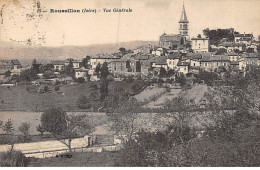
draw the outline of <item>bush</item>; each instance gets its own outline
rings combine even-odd
[[[77,80],[78,83],[84,83],[85,81],[86,80],[82,77],[79,77]]]
[[[9,151],[7,152],[1,152],[0,155],[0,166],[3,167],[26,167],[28,165],[29,161],[24,155],[22,152],[18,151]]]
[[[19,130],[22,134],[22,135],[18,137],[18,140],[22,142],[30,142],[31,140],[31,136],[29,134],[30,124],[28,123],[23,123],[19,126]]]
[[[88,98],[84,95],[80,95],[77,101],[77,106],[81,109],[87,109],[91,108],[91,104]]]
[[[49,91],[49,87],[48,86],[44,86],[44,92],[48,92]]]
[[[60,87],[59,86],[55,86],[54,90],[57,91],[61,90],[60,89]]]

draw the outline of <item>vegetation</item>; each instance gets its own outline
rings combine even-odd
[[[3,167],[24,167],[28,166],[29,162],[29,159],[24,156],[20,151],[10,151],[6,152],[0,152],[0,166]]]
[[[55,138],[68,147],[70,153],[71,151],[72,153],[71,147],[71,143],[72,139],[81,136],[83,136],[89,133],[93,130],[93,126],[92,128],[85,115],[77,115],[68,116],[66,112],[59,108],[53,108],[45,111],[41,116],[41,123],[44,130],[52,134]]]
[[[84,95],[82,95],[84,94],[80,95],[77,101],[77,106],[81,109],[87,109],[91,108],[91,104],[89,99]]]
[[[221,29],[211,30],[208,28],[207,28],[203,30],[203,34],[207,37],[208,37],[210,41],[210,45],[216,45],[220,44],[220,41],[224,38],[226,38],[228,42],[229,41],[234,41],[234,33],[239,33],[237,32],[232,28],[226,29]]]
[[[18,130],[21,132],[22,136],[19,136],[19,141],[24,142],[22,143],[26,142],[30,142],[31,141],[31,137],[29,133],[30,125],[29,123],[23,123],[19,126]]]

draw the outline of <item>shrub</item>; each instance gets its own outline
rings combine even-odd
[[[6,152],[0,152],[0,166],[3,167],[26,167],[28,165],[29,161],[24,155],[22,152],[18,151],[10,151]]]
[[[91,108],[91,104],[88,98],[84,95],[80,95],[77,101],[77,106],[81,109],[87,109]]]
[[[56,85],[54,89],[55,91],[59,91],[60,89],[60,87]]]
[[[85,81],[86,80],[82,77],[79,77],[77,80],[78,83],[84,83]]]
[[[49,87],[48,86],[44,86],[44,92],[48,92],[49,91]]]
[[[23,123],[19,126],[18,130],[19,128],[19,130],[22,134],[22,136],[19,136],[18,139],[19,141],[24,142],[30,142],[31,140],[31,136],[29,134],[30,124],[28,123]]]

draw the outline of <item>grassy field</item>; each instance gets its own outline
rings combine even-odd
[[[27,92],[26,88],[29,86],[25,85],[21,85],[8,88],[0,86],[0,111],[42,111],[47,108],[54,107],[60,107],[66,110],[69,108],[76,111],[81,110],[76,106],[76,102],[81,93],[89,97],[93,92],[99,92],[99,89],[94,89],[89,86],[92,84],[96,84],[99,88],[99,82],[90,82],[92,83],[76,84],[72,84],[74,85],[69,84],[61,86],[60,90],[44,93],[31,92]],[[110,90],[116,87],[124,87],[125,90],[132,92],[131,87],[133,83],[121,82],[113,82],[113,81],[109,83],[109,90]],[[100,107],[99,101],[92,101],[92,105],[94,106],[94,110]],[[91,111],[93,110],[88,110]]]
[[[111,167],[115,166],[115,160],[119,160],[119,156],[121,156],[116,152],[110,152],[92,153],[89,152],[85,153],[72,153],[73,157],[71,158],[63,158],[57,157],[59,158],[53,158],[37,159],[31,158],[29,165],[29,166],[34,167]]]

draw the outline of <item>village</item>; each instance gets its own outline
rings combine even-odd
[[[187,79],[191,80],[203,71],[208,72],[213,72],[219,75],[226,71],[236,74],[246,75],[246,68],[250,65],[260,65],[259,49],[260,42],[250,33],[239,33],[231,29],[225,29],[213,30],[205,29],[205,35],[199,35],[196,37],[190,38],[188,34],[189,27],[189,23],[184,6],[179,24],[179,34],[168,34],[164,33],[159,36],[159,41],[158,45],[141,46],[135,49],[126,49],[122,46],[118,52],[109,54],[105,53],[87,56],[81,59],[74,59],[67,55],[64,60],[51,60],[48,64],[44,65],[35,61],[30,65],[22,67],[18,59],[8,60],[1,60],[0,67],[1,80],[0,80],[2,87],[19,83],[19,80],[13,77],[22,75],[35,64],[37,65],[36,75],[30,83],[40,83],[42,80],[58,82],[58,81],[75,82],[99,81],[99,71],[103,64],[107,62],[110,78],[115,81],[121,81],[123,78],[130,77],[148,80],[155,78],[171,78],[175,80],[177,76],[184,75]],[[73,66],[73,75],[67,76],[64,72],[70,64]],[[223,37],[212,37],[213,31],[221,33]]]
[[[259,166],[259,143],[259,102],[260,34],[257,38],[253,33],[238,32],[233,28],[205,29],[195,37],[189,37],[189,21],[183,3],[179,26],[179,32],[174,34],[165,32],[158,36],[158,42],[129,49],[123,46],[113,53],[100,53],[76,57],[64,56],[62,60],[50,60],[42,65],[36,57],[30,64],[23,65],[19,60],[18,56],[8,60],[0,60],[0,155],[18,151],[24,161],[14,166],[235,166]],[[236,153],[245,153],[243,158]],[[9,165],[6,160],[1,166]]]

